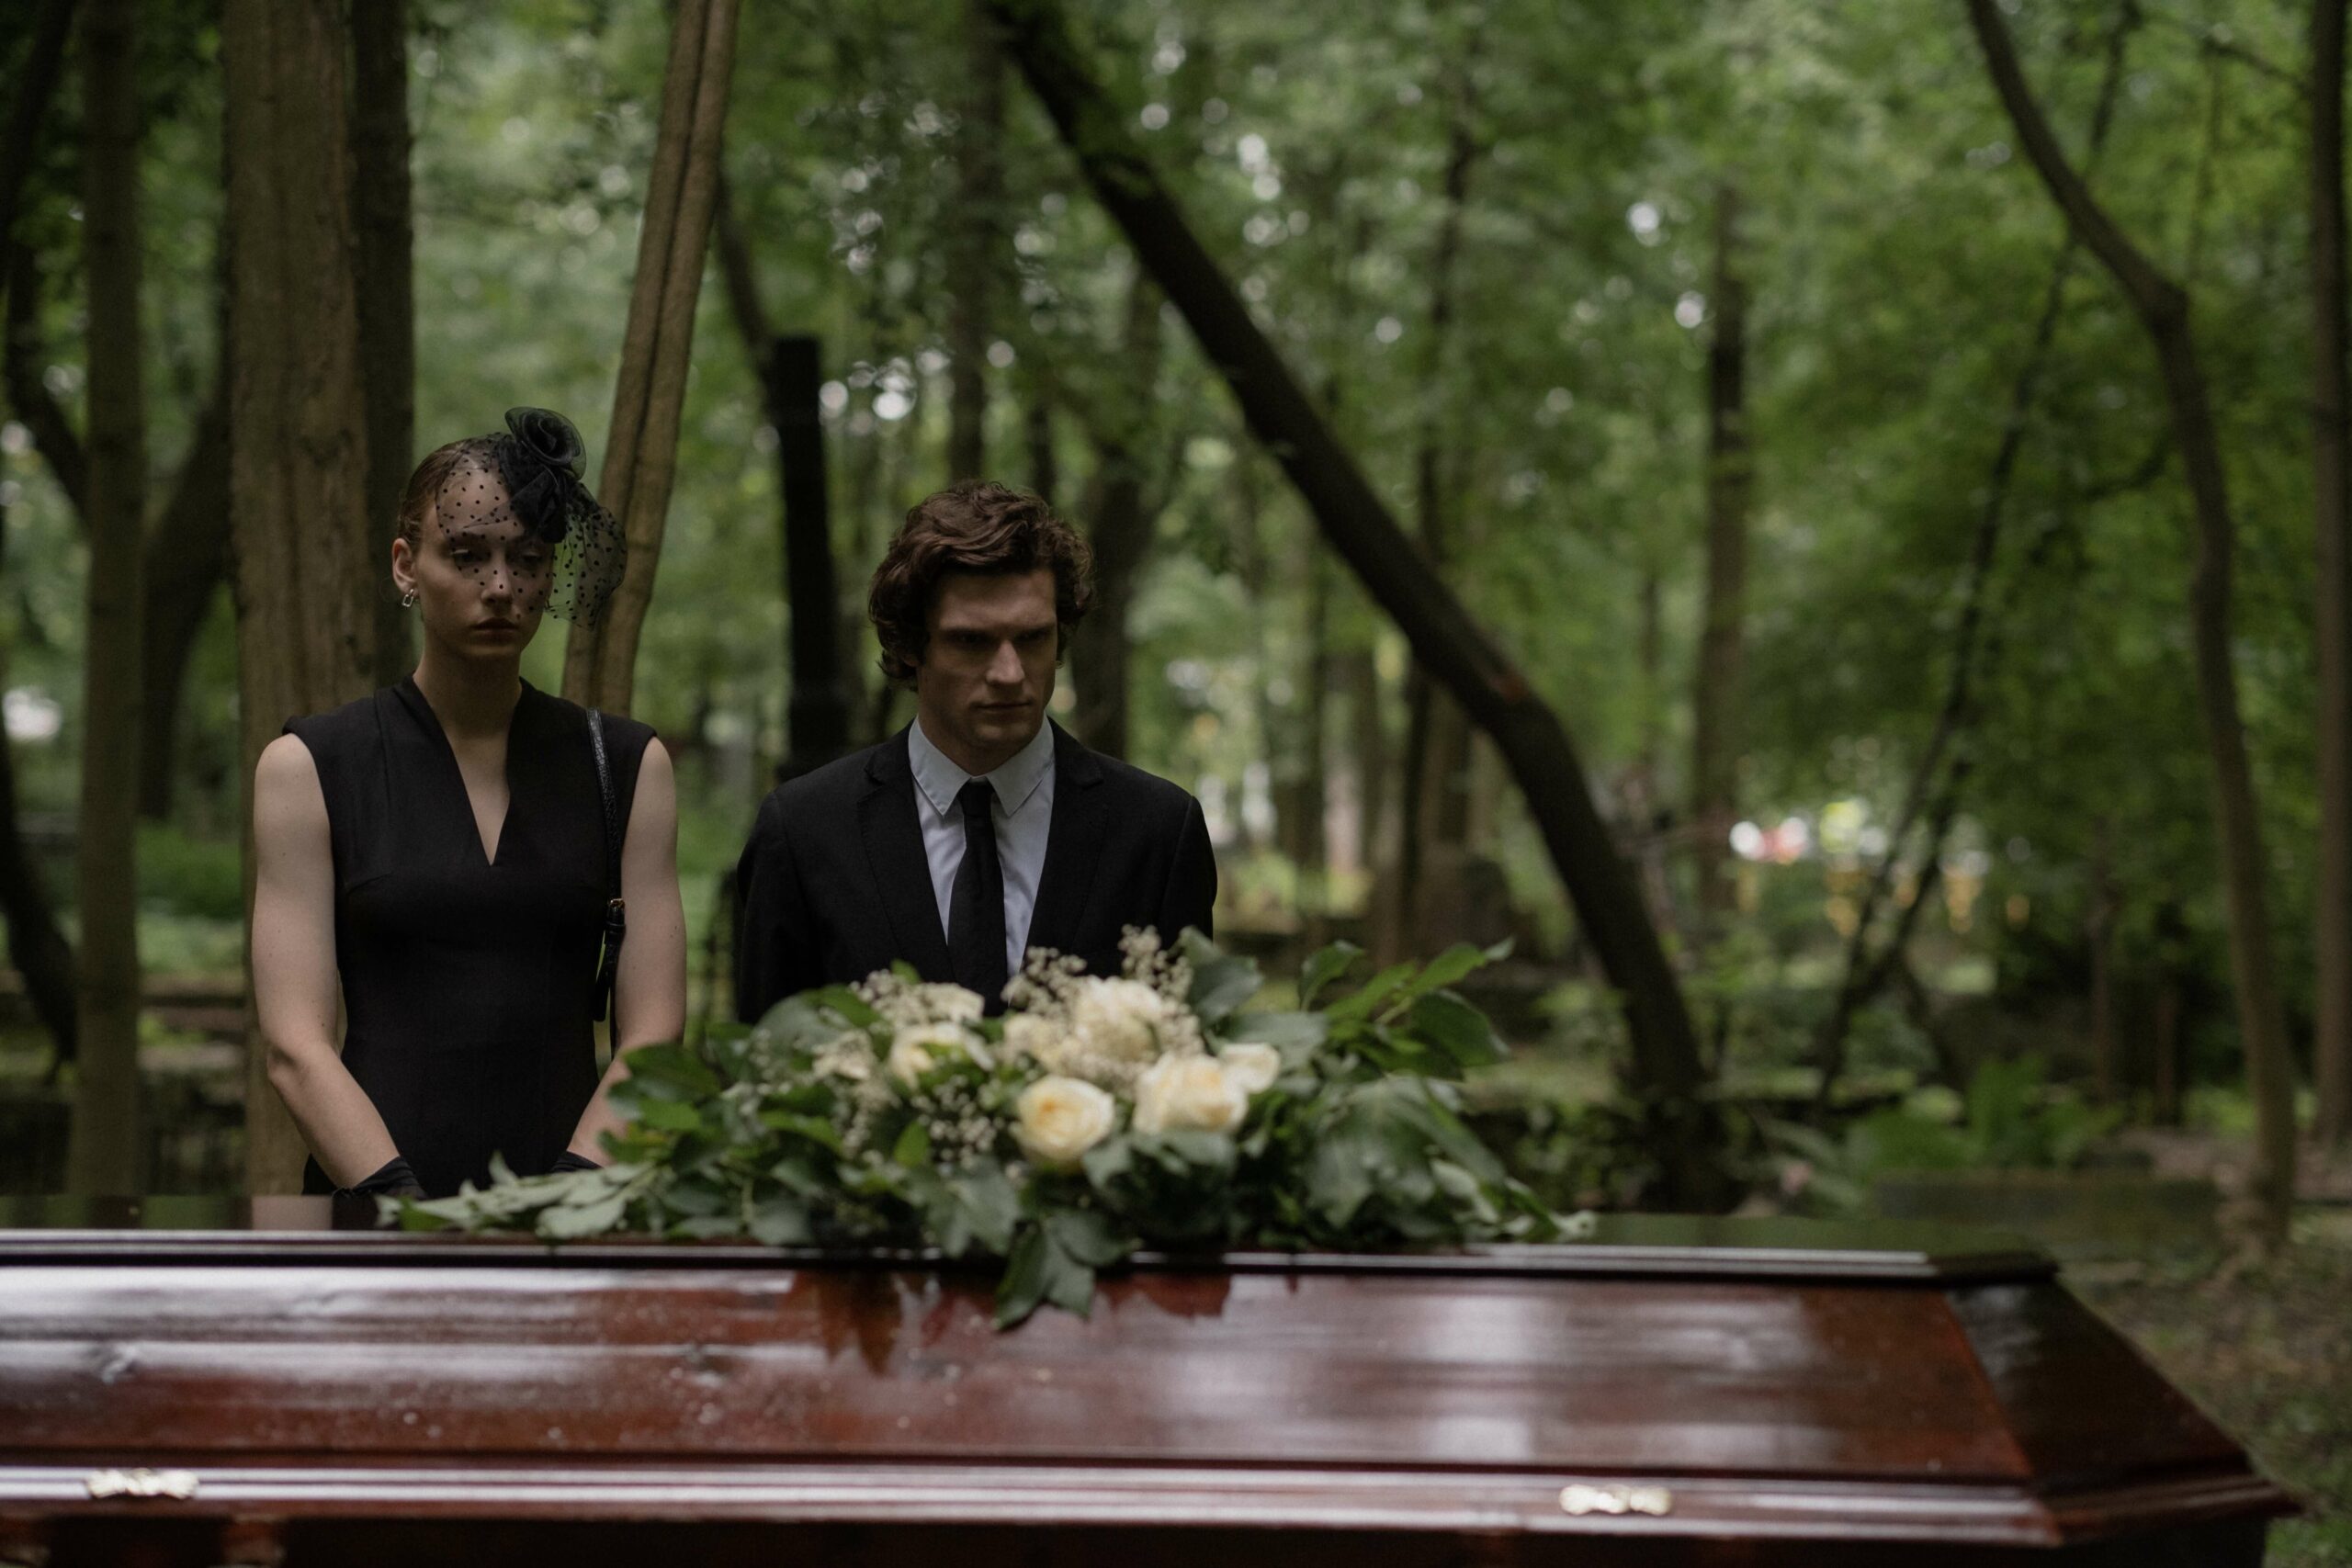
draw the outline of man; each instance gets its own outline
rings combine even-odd
[[[1086,545],[1035,496],[978,480],[933,495],[910,512],[873,577],[868,602],[886,676],[915,691],[916,721],[885,742],[778,786],[764,801],[738,867],[736,971],[739,1016],[753,1022],[780,998],[818,985],[851,982],[904,959],[927,980],[961,983],[1001,1011],[1002,988],[1033,947],[1078,955],[1095,975],[1118,973],[1123,927],[1154,927],[1170,944],[1185,926],[1210,932],[1217,874],[1200,805],[1179,786],[1089,750],[1046,718],[1060,656],[1090,598]]]

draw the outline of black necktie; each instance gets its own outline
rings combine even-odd
[[[991,1015],[1002,1010],[1001,992],[1008,979],[1002,874],[993,820],[994,786],[983,778],[969,781],[957,795],[965,829],[965,852],[955,879],[950,900],[949,945],[955,982],[981,995]]]

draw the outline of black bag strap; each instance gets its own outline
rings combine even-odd
[[[606,745],[601,711],[590,707],[586,714],[602,806],[605,832],[607,903],[603,937],[603,950],[595,982],[595,1020],[602,1021],[611,1015],[617,976],[617,960],[627,930],[625,901],[621,895],[621,858],[625,835]]]

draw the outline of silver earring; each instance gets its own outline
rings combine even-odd
[[[416,603],[417,593],[414,589],[411,589],[405,593],[401,601],[401,604],[403,609],[413,608]]]

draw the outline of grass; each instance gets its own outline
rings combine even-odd
[[[2298,1214],[2291,1244],[2277,1257],[2237,1268],[2210,1258],[2155,1259],[2068,1271],[2074,1291],[2135,1342],[2158,1368],[2248,1449],[2263,1471],[2304,1500],[2307,1515],[2272,1529],[2268,1568],[2346,1568],[2352,1563],[2352,1210],[2311,1208]]]

